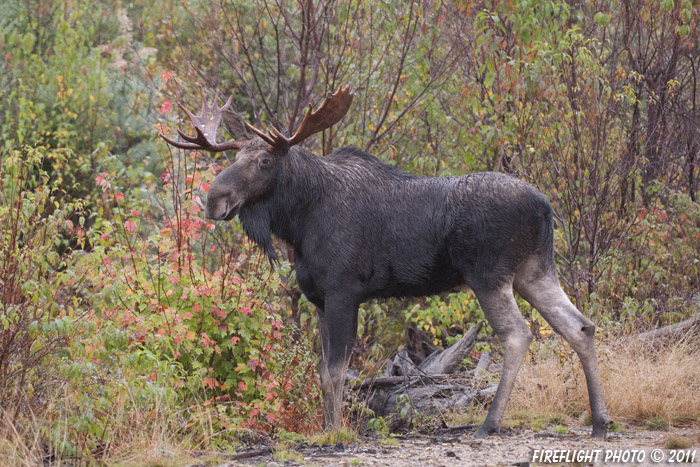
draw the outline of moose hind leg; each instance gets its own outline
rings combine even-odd
[[[476,438],[482,438],[499,431],[507,403],[513,388],[517,375],[533,337],[518,307],[513,294],[512,285],[508,283],[494,289],[475,291],[480,304],[489,323],[499,338],[504,351],[504,359],[502,373],[497,390],[486,419],[476,433]]]
[[[563,290],[554,274],[535,274],[526,268],[522,277],[516,277],[515,288],[519,294],[535,307],[556,332],[563,336],[578,355],[582,365],[586,379],[593,422],[593,429],[592,436],[598,438],[605,438],[611,421],[607,413],[594,342],[595,328],[594,324],[581,313],[571,302]]]

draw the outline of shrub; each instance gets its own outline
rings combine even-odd
[[[81,202],[60,204],[57,200],[58,186],[55,180],[51,180],[42,168],[46,153],[45,149],[25,147],[2,159],[0,186],[0,223],[3,227],[0,239],[0,411],[8,411],[14,421],[46,400],[55,388],[55,374],[46,370],[69,342],[76,322],[83,318],[84,273],[74,267],[80,255],[73,247],[82,245],[85,238],[84,217],[80,216],[76,225],[69,218],[82,212]]]
[[[216,227],[203,219],[201,195],[207,190],[216,169],[203,163],[196,153],[185,155],[179,152],[169,156],[167,169],[160,178],[161,186],[153,190],[153,201],[126,199],[106,175],[98,175],[96,182],[107,193],[105,210],[111,211],[114,221],[102,223],[95,249],[102,256],[101,267],[93,280],[104,285],[100,295],[104,306],[96,310],[97,322],[127,332],[130,347],[149,349],[157,359],[172,359],[182,367],[182,378],[177,384],[184,405],[201,404],[190,423],[197,423],[197,417],[205,414],[216,427],[223,430],[244,428],[267,431],[277,428],[297,430],[315,426],[315,363],[309,347],[289,333],[283,336],[282,330],[287,302],[279,277],[256,247],[243,238],[242,233],[228,226]]]

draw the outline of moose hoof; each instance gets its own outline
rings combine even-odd
[[[486,424],[483,424],[476,432],[474,436],[474,437],[478,439],[482,439],[487,437],[490,435],[499,431],[497,428],[494,428],[486,427]]]
[[[608,431],[613,421],[607,418],[601,422],[595,423],[593,425],[592,436],[593,438],[606,439]]]

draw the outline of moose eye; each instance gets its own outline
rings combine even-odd
[[[270,166],[271,162],[271,159],[267,158],[262,158],[260,161],[260,166],[262,167],[266,167]]]

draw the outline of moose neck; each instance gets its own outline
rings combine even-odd
[[[305,231],[307,218],[312,206],[317,204],[324,191],[324,162],[321,158],[302,148],[292,147],[283,160],[277,185],[275,189],[272,222],[272,232],[296,248],[298,248]]]
[[[298,249],[307,224],[306,218],[314,202],[320,198],[323,192],[323,180],[324,162],[317,156],[301,148],[292,147],[280,162],[278,178],[271,192],[259,199],[242,207],[239,216],[248,237],[262,247],[271,262],[277,262],[278,258],[272,243],[271,233]]]

